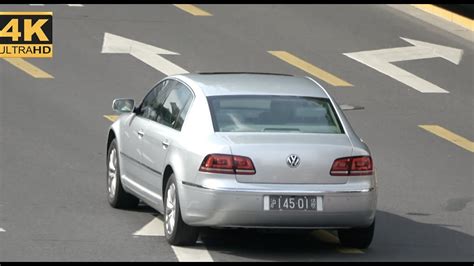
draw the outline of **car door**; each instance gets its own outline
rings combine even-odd
[[[169,149],[178,136],[186,114],[193,97],[191,90],[186,85],[174,79],[171,83],[171,90],[162,104],[158,104],[157,117],[155,122],[150,123],[147,133],[143,140],[143,155],[142,157],[143,163],[153,168],[144,175],[147,183],[154,193],[158,194],[161,199],[162,195],[162,172],[165,167],[164,163]]]
[[[153,105],[157,96],[162,90],[163,83],[162,81],[149,91],[149,92],[144,98],[137,111],[122,123],[121,140],[122,144],[121,151],[121,161],[122,165],[121,170],[123,175],[124,175],[131,181],[131,185],[138,193],[143,194],[139,188],[144,186],[142,158],[142,140],[151,120],[155,120],[157,115]]]

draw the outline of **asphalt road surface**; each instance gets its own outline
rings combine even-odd
[[[0,11],[53,11],[54,58],[50,59],[0,60],[0,261],[180,261],[187,260],[240,261],[362,261],[385,260],[474,261],[473,201],[474,189],[473,181],[474,99],[473,73],[474,43],[387,5],[197,5],[210,16],[196,16],[173,5],[75,5],[14,6],[3,5]],[[335,232],[319,231],[309,232],[206,229],[196,248],[184,249],[170,247],[162,234],[161,215],[145,205],[135,210],[111,209],[106,198],[106,136],[112,113],[111,104],[114,98],[129,97],[139,101],[150,87],[166,75],[156,68],[127,53],[102,53],[105,32],[178,53],[160,56],[189,72],[214,71],[248,71],[285,73],[310,76],[321,82],[340,104],[363,107],[363,109],[344,111],[356,132],[367,142],[373,153],[379,184],[377,223],[374,241],[367,250],[341,248]],[[425,93],[391,76],[345,55],[354,52],[415,46],[400,37],[453,48],[445,53],[428,49],[421,52],[430,55],[403,61],[403,52],[398,61],[390,64],[443,89],[446,93]],[[296,57],[316,67],[295,67]],[[268,51],[285,51],[288,60],[283,60]]]

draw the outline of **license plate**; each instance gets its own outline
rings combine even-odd
[[[299,196],[277,195],[265,195],[264,198],[264,210],[267,211],[277,210],[279,211],[290,210],[313,211],[323,211],[323,196]]]

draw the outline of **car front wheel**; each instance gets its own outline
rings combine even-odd
[[[123,189],[120,177],[120,168],[118,156],[118,152],[117,143],[115,139],[111,143],[108,150],[107,163],[107,195],[108,201],[111,206],[115,208],[132,208],[137,206],[139,202],[139,199],[132,195],[128,193]]]
[[[171,245],[182,246],[190,245],[194,245],[199,235],[198,228],[187,225],[182,219],[180,210],[180,206],[176,182],[174,174],[172,174],[169,179],[166,186],[165,193],[164,203],[165,215],[165,221],[164,226],[165,232],[165,236],[167,240]]]

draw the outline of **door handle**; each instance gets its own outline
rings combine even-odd
[[[143,130],[138,130],[137,133],[140,138],[144,136],[144,134]]]
[[[162,143],[164,149],[166,149],[169,145],[169,141],[167,140],[163,140]]]

